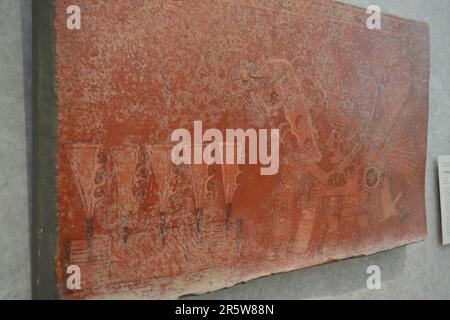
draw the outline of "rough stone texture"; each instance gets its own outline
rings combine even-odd
[[[450,153],[450,134],[447,123],[450,118],[449,75],[450,39],[446,36],[450,27],[450,7],[448,1],[442,0],[425,1],[414,0],[416,1],[378,1],[384,11],[400,16],[428,22],[430,26],[431,44],[431,62],[429,152],[427,175],[427,198],[428,238],[426,242],[369,257],[350,260],[256,280],[246,284],[204,296],[208,298],[234,298],[238,299],[255,298],[450,298],[450,278],[448,267],[450,258],[448,248],[440,246],[440,228],[439,223],[436,166],[435,162],[437,155]],[[2,143],[0,147],[2,177],[15,187],[1,192],[0,226],[1,230],[0,297],[21,298],[29,298],[29,259],[27,250],[28,242],[23,235],[28,233],[27,228],[28,218],[25,171],[26,165],[24,111],[24,102],[29,113],[29,98],[23,99],[22,69],[26,70],[25,85],[26,98],[31,96],[29,82],[30,76],[29,60],[25,59],[25,68],[23,66],[21,48],[22,32],[19,25],[21,20],[21,4],[17,1],[1,0],[0,5],[1,42],[0,56],[2,104],[0,120],[3,140],[22,141],[18,144]],[[367,265],[376,264],[382,268],[383,288],[378,291],[370,291],[365,289]],[[26,18],[23,22],[26,37],[30,38],[29,21],[29,8],[25,6],[22,13]],[[352,1],[355,5],[368,6],[373,1]],[[25,40],[25,57],[29,57],[30,46]],[[14,170],[20,164],[17,158],[22,159],[22,168]],[[16,97],[16,105],[11,101],[11,97]],[[9,13],[9,20],[4,20]]]
[[[366,26],[366,11],[355,7],[326,1],[301,0],[295,2],[222,0],[203,2],[184,0],[180,2],[120,0],[105,5],[104,1],[80,0],[83,22],[80,30],[67,30],[65,9],[71,4],[70,0],[56,2],[56,31],[58,118],[58,160],[57,176],[59,227],[56,267],[60,297],[67,299],[101,297],[164,298],[215,290],[260,277],[360,255],[367,255],[423,240],[426,236],[424,189],[428,116],[429,45],[427,25],[386,16],[382,31],[371,31]],[[174,165],[169,157],[174,146],[171,135],[177,128],[186,128],[194,137],[183,143],[199,144],[195,137],[212,128],[220,130],[216,143],[223,141],[225,129],[279,129],[281,142],[270,149],[279,148],[279,165],[270,176],[264,176],[260,165],[230,163]],[[82,288],[79,292],[66,289],[66,269],[71,265],[79,265],[82,276]],[[193,129],[194,121],[203,121],[203,129]],[[49,251],[48,247],[40,247],[42,253]],[[228,149],[219,151],[229,157]]]
[[[449,252],[450,248],[441,246],[441,238],[437,170],[437,155],[450,154],[450,132],[448,124],[450,117],[450,94],[448,89],[450,85],[450,66],[448,62],[450,57],[450,39],[446,35],[450,29],[450,3],[445,0],[422,1],[418,0],[378,1],[363,1],[342,1],[365,8],[373,4],[379,4],[383,12],[410,19],[427,22],[430,28],[431,56],[430,105],[426,191],[428,237],[425,242],[368,257],[349,260],[258,280],[229,289],[203,296],[201,298],[218,299],[278,298],[286,299],[450,299],[450,275],[447,271],[450,260]],[[383,281],[381,290],[366,290],[366,268],[374,264],[381,267]]]

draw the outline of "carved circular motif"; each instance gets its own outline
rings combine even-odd
[[[375,188],[378,183],[379,179],[379,175],[378,171],[374,168],[372,168],[368,170],[366,174],[366,185],[370,188]]]

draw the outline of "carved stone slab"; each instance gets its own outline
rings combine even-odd
[[[64,299],[130,297],[135,298],[168,298],[214,290],[259,277],[350,257],[369,254],[423,240],[426,236],[424,189],[428,112],[429,48],[427,25],[384,15],[382,30],[368,30],[365,10],[328,1],[188,0],[118,0],[114,1],[78,0],[82,19],[81,30],[68,30],[66,9],[74,1],[58,0],[55,4],[55,71],[57,106],[57,223],[55,263],[57,296]],[[171,161],[171,133],[178,128],[192,129],[194,121],[203,121],[204,128],[279,128],[281,133],[279,174],[261,177],[258,165],[174,165]],[[66,270],[69,265],[80,266],[82,290],[68,290]]]

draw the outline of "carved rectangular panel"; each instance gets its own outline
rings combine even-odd
[[[274,273],[283,272],[355,256],[366,255],[423,240],[426,236],[424,186],[428,114],[429,48],[427,25],[382,14],[382,30],[368,30],[366,10],[329,1],[233,0],[119,0],[113,1],[79,0],[81,29],[67,29],[68,9],[73,0],[44,1],[35,4],[36,30],[36,132],[39,136],[35,151],[35,199],[35,296],[68,299],[103,298],[170,298],[215,290]],[[202,121],[204,129],[280,129],[280,163],[277,175],[261,176],[259,164],[173,164],[171,133],[181,127],[193,132],[195,121]],[[75,265],[81,269],[81,291],[67,288],[67,267]]]

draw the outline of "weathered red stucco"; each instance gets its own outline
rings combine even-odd
[[[82,30],[67,30],[66,9],[73,1],[56,1],[57,57],[57,85],[59,112],[58,192],[59,236],[57,262],[60,294],[63,299],[114,297],[162,298],[217,289],[273,273],[282,272],[357,255],[368,254],[421,240],[426,236],[424,189],[428,104],[428,30],[424,25],[383,15],[383,30],[367,30],[365,10],[328,1],[186,0],[78,0],[82,13]],[[280,128],[282,135],[280,173],[274,176],[260,176],[259,166],[215,165],[174,166],[169,159],[171,131],[178,128],[192,128],[194,120],[202,120],[205,128]],[[66,288],[66,267],[74,264],[80,266],[82,274],[82,291],[71,291]]]

